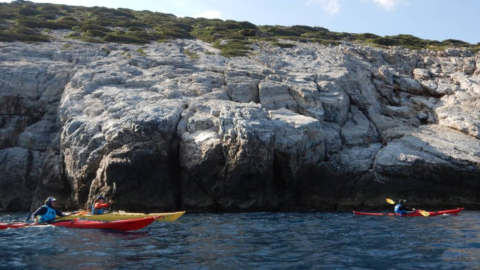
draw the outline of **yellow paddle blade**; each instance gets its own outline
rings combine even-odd
[[[386,198],[386,202],[390,204],[395,204],[395,203],[392,199]]]
[[[421,215],[425,217],[431,216],[430,215],[430,213],[424,210],[418,210]]]

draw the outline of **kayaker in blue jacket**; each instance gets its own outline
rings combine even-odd
[[[394,210],[396,214],[403,215],[408,214],[416,212],[414,208],[407,207],[406,204],[407,201],[403,199],[401,199],[397,205],[396,204]]]
[[[56,203],[56,199],[54,197],[50,197],[45,201],[45,205],[42,206],[35,211],[33,215],[35,220],[35,224],[42,223],[46,223],[54,220],[57,216],[62,217],[66,215],[64,214],[55,208]],[[38,216],[40,217],[37,221],[36,217]]]

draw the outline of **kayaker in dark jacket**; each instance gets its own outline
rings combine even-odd
[[[35,211],[33,215],[35,220],[35,224],[48,222],[53,221],[56,217],[57,216],[62,217],[66,215],[64,214],[55,208],[56,200],[55,198],[51,197],[50,197],[45,201],[45,205],[42,206]],[[38,216],[40,217],[37,221],[36,217]]]
[[[105,198],[102,196],[98,196],[95,200],[93,205],[92,206],[92,214],[95,215],[99,215],[104,214],[106,208],[110,207],[110,205],[114,202],[110,200],[108,203],[103,202],[105,201]]]
[[[403,215],[413,213],[415,212],[415,209],[406,206],[406,200],[402,199],[402,201],[401,199],[397,205],[396,205],[394,209],[395,213],[400,214],[398,215]]]

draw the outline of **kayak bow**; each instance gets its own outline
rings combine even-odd
[[[9,228],[13,229],[26,227],[32,224],[22,223],[0,223],[0,230],[9,229]]]
[[[47,225],[59,227],[73,228],[84,229],[104,229],[121,231],[125,232],[139,230],[145,228],[159,218],[161,216],[156,216],[154,217],[148,217],[136,219],[124,220],[120,220],[108,222],[95,221],[91,220],[76,220],[78,219],[58,221]],[[10,224],[4,223],[0,223],[0,229],[16,228],[20,228],[32,226],[46,226],[44,225],[36,225],[24,223],[16,223]]]
[[[464,208],[459,208],[455,209],[439,211],[425,211],[429,213],[429,216],[433,216],[457,214],[464,210]],[[395,213],[375,213],[363,212],[353,211],[354,214],[360,216],[401,216],[399,215]],[[403,217],[414,217],[423,216],[418,210],[414,213],[403,215],[402,216]]]

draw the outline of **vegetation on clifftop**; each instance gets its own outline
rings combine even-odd
[[[10,3],[0,3],[0,41],[44,42],[49,41],[49,37],[41,30],[50,29],[65,29],[75,31],[68,34],[68,38],[79,39],[89,42],[112,42],[121,43],[144,44],[155,41],[162,42],[169,39],[190,39],[195,38],[212,43],[221,50],[221,54],[225,56],[242,56],[247,54],[251,49],[249,45],[256,40],[270,41],[275,45],[285,48],[294,46],[280,40],[289,40],[337,45],[343,41],[356,42],[382,47],[389,46],[400,46],[412,49],[423,49],[442,50],[449,47],[464,47],[476,52],[480,50],[480,44],[473,45],[462,41],[450,39],[443,41],[435,41],[422,39],[409,35],[401,35],[381,37],[371,33],[359,34],[333,32],[321,27],[299,26],[257,26],[251,23],[228,20],[183,17],[181,18],[171,14],[147,11],[136,11],[122,8],[114,9],[102,7],[84,7],[17,1]],[[219,42],[222,40],[230,40],[230,42]]]

